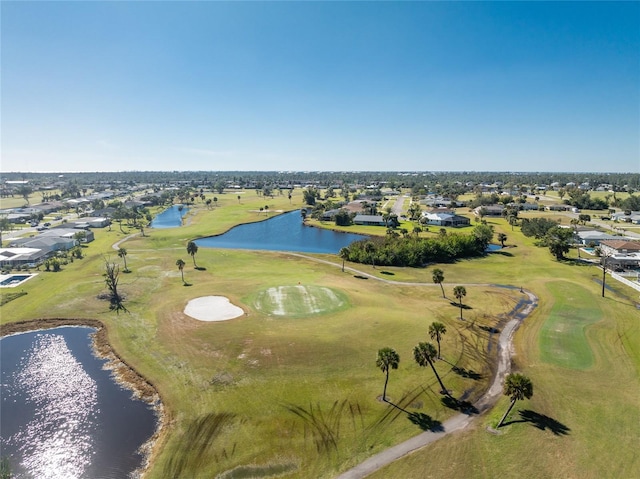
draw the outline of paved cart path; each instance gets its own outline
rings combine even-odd
[[[512,312],[512,317],[501,331],[498,342],[498,366],[493,381],[488,389],[484,394],[474,405],[478,412],[474,415],[461,413],[455,415],[442,424],[443,428],[439,431],[426,431],[386,450],[382,451],[349,470],[339,475],[336,479],[361,479],[383,467],[408,454],[436,441],[444,436],[464,429],[476,419],[480,414],[494,406],[502,394],[502,387],[505,377],[510,372],[511,360],[513,353],[512,341],[514,333],[522,322],[536,308],[538,298],[532,293],[526,290],[520,290],[528,297],[525,307],[521,310],[517,308]],[[348,267],[343,269],[374,279],[387,283],[394,284],[440,287],[436,284],[408,282],[399,282],[385,279]],[[342,268],[342,266],[333,262],[296,253],[294,255]],[[508,285],[492,285],[501,287],[516,288]]]

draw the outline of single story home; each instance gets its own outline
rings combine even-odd
[[[624,222],[629,223],[636,224],[640,224],[640,212],[633,211],[628,215],[623,212],[614,213],[611,217],[614,221]]]
[[[10,247],[11,248],[0,248],[0,267],[7,267],[5,266],[14,267],[29,264],[36,264],[44,260],[47,256],[49,252],[37,248],[23,247],[18,247],[14,248]]]
[[[38,237],[21,238],[12,240],[8,247],[29,248],[38,249],[42,250],[46,253],[68,250],[76,246],[77,242],[74,238],[49,237],[37,236]]]
[[[430,210],[432,211],[422,213],[420,222],[424,224],[443,226],[453,226],[457,227],[470,225],[471,222],[469,218],[455,214],[455,212],[448,210],[444,210],[440,211],[436,210]]]
[[[593,244],[597,246],[603,241],[620,239],[620,237],[599,231],[595,230],[585,230],[583,231],[578,231],[576,234],[580,243],[584,245],[589,245]]]
[[[359,214],[354,217],[353,224],[360,225],[386,226],[386,223],[381,215],[365,215]]]
[[[603,241],[600,245],[603,254],[607,256],[607,269],[620,270],[636,269],[640,268],[640,241],[636,241],[624,239],[611,240]]]
[[[601,249],[604,254],[617,254],[640,253],[640,241],[636,241],[625,239],[621,239],[619,238],[603,241],[600,244]]]
[[[476,207],[473,211],[476,216],[480,216],[482,211],[484,216],[502,216],[503,211],[505,207],[502,205],[485,205]]]

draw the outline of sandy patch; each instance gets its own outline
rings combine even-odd
[[[202,321],[223,321],[233,319],[238,317],[244,315],[244,310],[230,303],[228,298],[221,296],[206,296],[193,299],[188,302],[184,310],[185,314],[195,319]]]

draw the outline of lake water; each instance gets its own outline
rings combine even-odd
[[[143,458],[137,451],[155,432],[157,417],[151,406],[132,397],[131,391],[122,388],[113,379],[109,370],[102,369],[105,361],[95,357],[92,352],[90,334],[95,330],[85,327],[62,327],[49,330],[25,333],[6,337],[0,340],[0,355],[2,396],[0,402],[0,444],[3,458],[8,458],[13,479],[122,479],[141,466]]]
[[[202,238],[195,241],[198,246],[203,247],[238,249],[246,249],[316,253],[325,253],[336,254],[342,248],[357,240],[367,239],[367,236],[349,233],[344,233],[303,225],[300,210],[275,216],[264,221],[236,226],[222,235]]]
[[[169,228],[178,227],[182,225],[182,217],[187,213],[189,209],[185,206],[179,205],[174,205],[169,208],[165,210],[154,218],[151,223],[151,227],[156,228]],[[182,207],[182,210],[179,209]]]

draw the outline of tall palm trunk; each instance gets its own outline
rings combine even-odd
[[[389,369],[387,368],[386,372],[386,376],[384,385],[383,392],[382,400],[385,402],[387,402],[386,396],[386,392],[389,376]]]
[[[514,400],[512,400],[510,405],[508,409],[501,419],[497,426],[498,428],[502,426],[506,418],[509,414],[516,402],[515,398]]]
[[[440,284],[439,282],[442,292],[443,299],[444,298],[446,298],[444,289],[441,281]]]
[[[450,397],[452,397],[451,396],[446,388],[437,372],[433,363],[430,358],[427,358],[428,361],[441,387],[441,392],[446,395]]]

